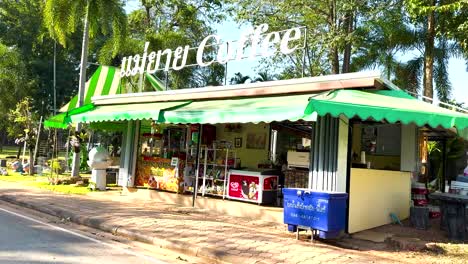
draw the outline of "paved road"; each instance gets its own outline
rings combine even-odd
[[[110,263],[114,264],[127,263],[156,263],[161,264],[166,262],[160,261],[145,255],[133,252],[125,247],[125,245],[119,246],[114,243],[103,242],[80,232],[65,229],[56,225],[48,223],[40,219],[31,217],[22,213],[0,205],[0,263],[5,264],[19,264],[26,263],[31,264],[58,263]]]

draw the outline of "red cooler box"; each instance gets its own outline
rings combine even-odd
[[[277,190],[279,177],[276,175],[263,175],[259,172],[235,170],[230,170],[228,180],[227,197],[230,199],[238,200],[262,204],[268,204],[275,203],[277,198]]]

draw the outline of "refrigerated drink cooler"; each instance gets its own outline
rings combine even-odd
[[[228,181],[227,196],[229,199],[238,200],[260,204],[269,204],[276,203],[277,199],[278,181],[280,176],[269,174],[265,174],[260,172],[237,170],[230,170]]]

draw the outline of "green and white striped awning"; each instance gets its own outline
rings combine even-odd
[[[99,96],[121,94],[120,75],[120,70],[117,68],[109,66],[104,66],[100,65],[91,77],[86,83],[85,88],[85,96],[84,100],[83,105],[86,105],[92,103],[91,98],[94,96]],[[70,102],[63,106],[59,111],[62,112],[67,112],[77,107],[78,105],[78,94],[72,98]]]
[[[92,103],[91,98],[94,96],[98,96],[113,95],[118,94],[125,93],[125,89],[122,89],[120,74],[120,69],[110,66],[102,66],[101,64],[86,83],[85,88],[85,96],[84,100],[83,105],[86,105]],[[156,91],[161,91],[165,90],[165,83],[155,76],[145,73],[145,79],[150,83],[152,88]],[[59,112],[67,112],[77,107],[78,105],[78,94],[72,98],[70,102],[60,108]]]

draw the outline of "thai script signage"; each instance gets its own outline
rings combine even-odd
[[[314,198],[308,197],[305,199],[299,196],[285,196],[284,201],[284,211],[285,223],[296,225],[306,226],[315,228],[320,229],[319,227],[323,226],[326,222],[329,214],[328,209],[329,205],[328,200],[319,198]]]
[[[214,34],[205,37],[198,47],[180,46],[174,50],[168,49],[148,52],[149,42],[145,43],[143,54],[137,54],[132,56],[124,57],[122,61],[120,73],[122,77],[128,76],[132,76],[146,72],[152,74],[159,70],[169,71],[171,69],[177,71],[187,67],[187,60],[189,56],[189,51],[196,50],[196,65],[203,67],[208,66],[215,62],[223,64],[233,60],[240,60],[245,58],[264,57],[270,56],[279,52],[286,55],[291,53],[300,48],[299,42],[303,37],[303,33],[304,27],[296,27],[283,31],[267,32],[269,27],[267,24],[261,24],[249,30],[242,32],[239,39],[235,41],[223,41],[219,36]],[[211,49],[213,46],[215,54],[212,56],[206,56],[207,51]]]

